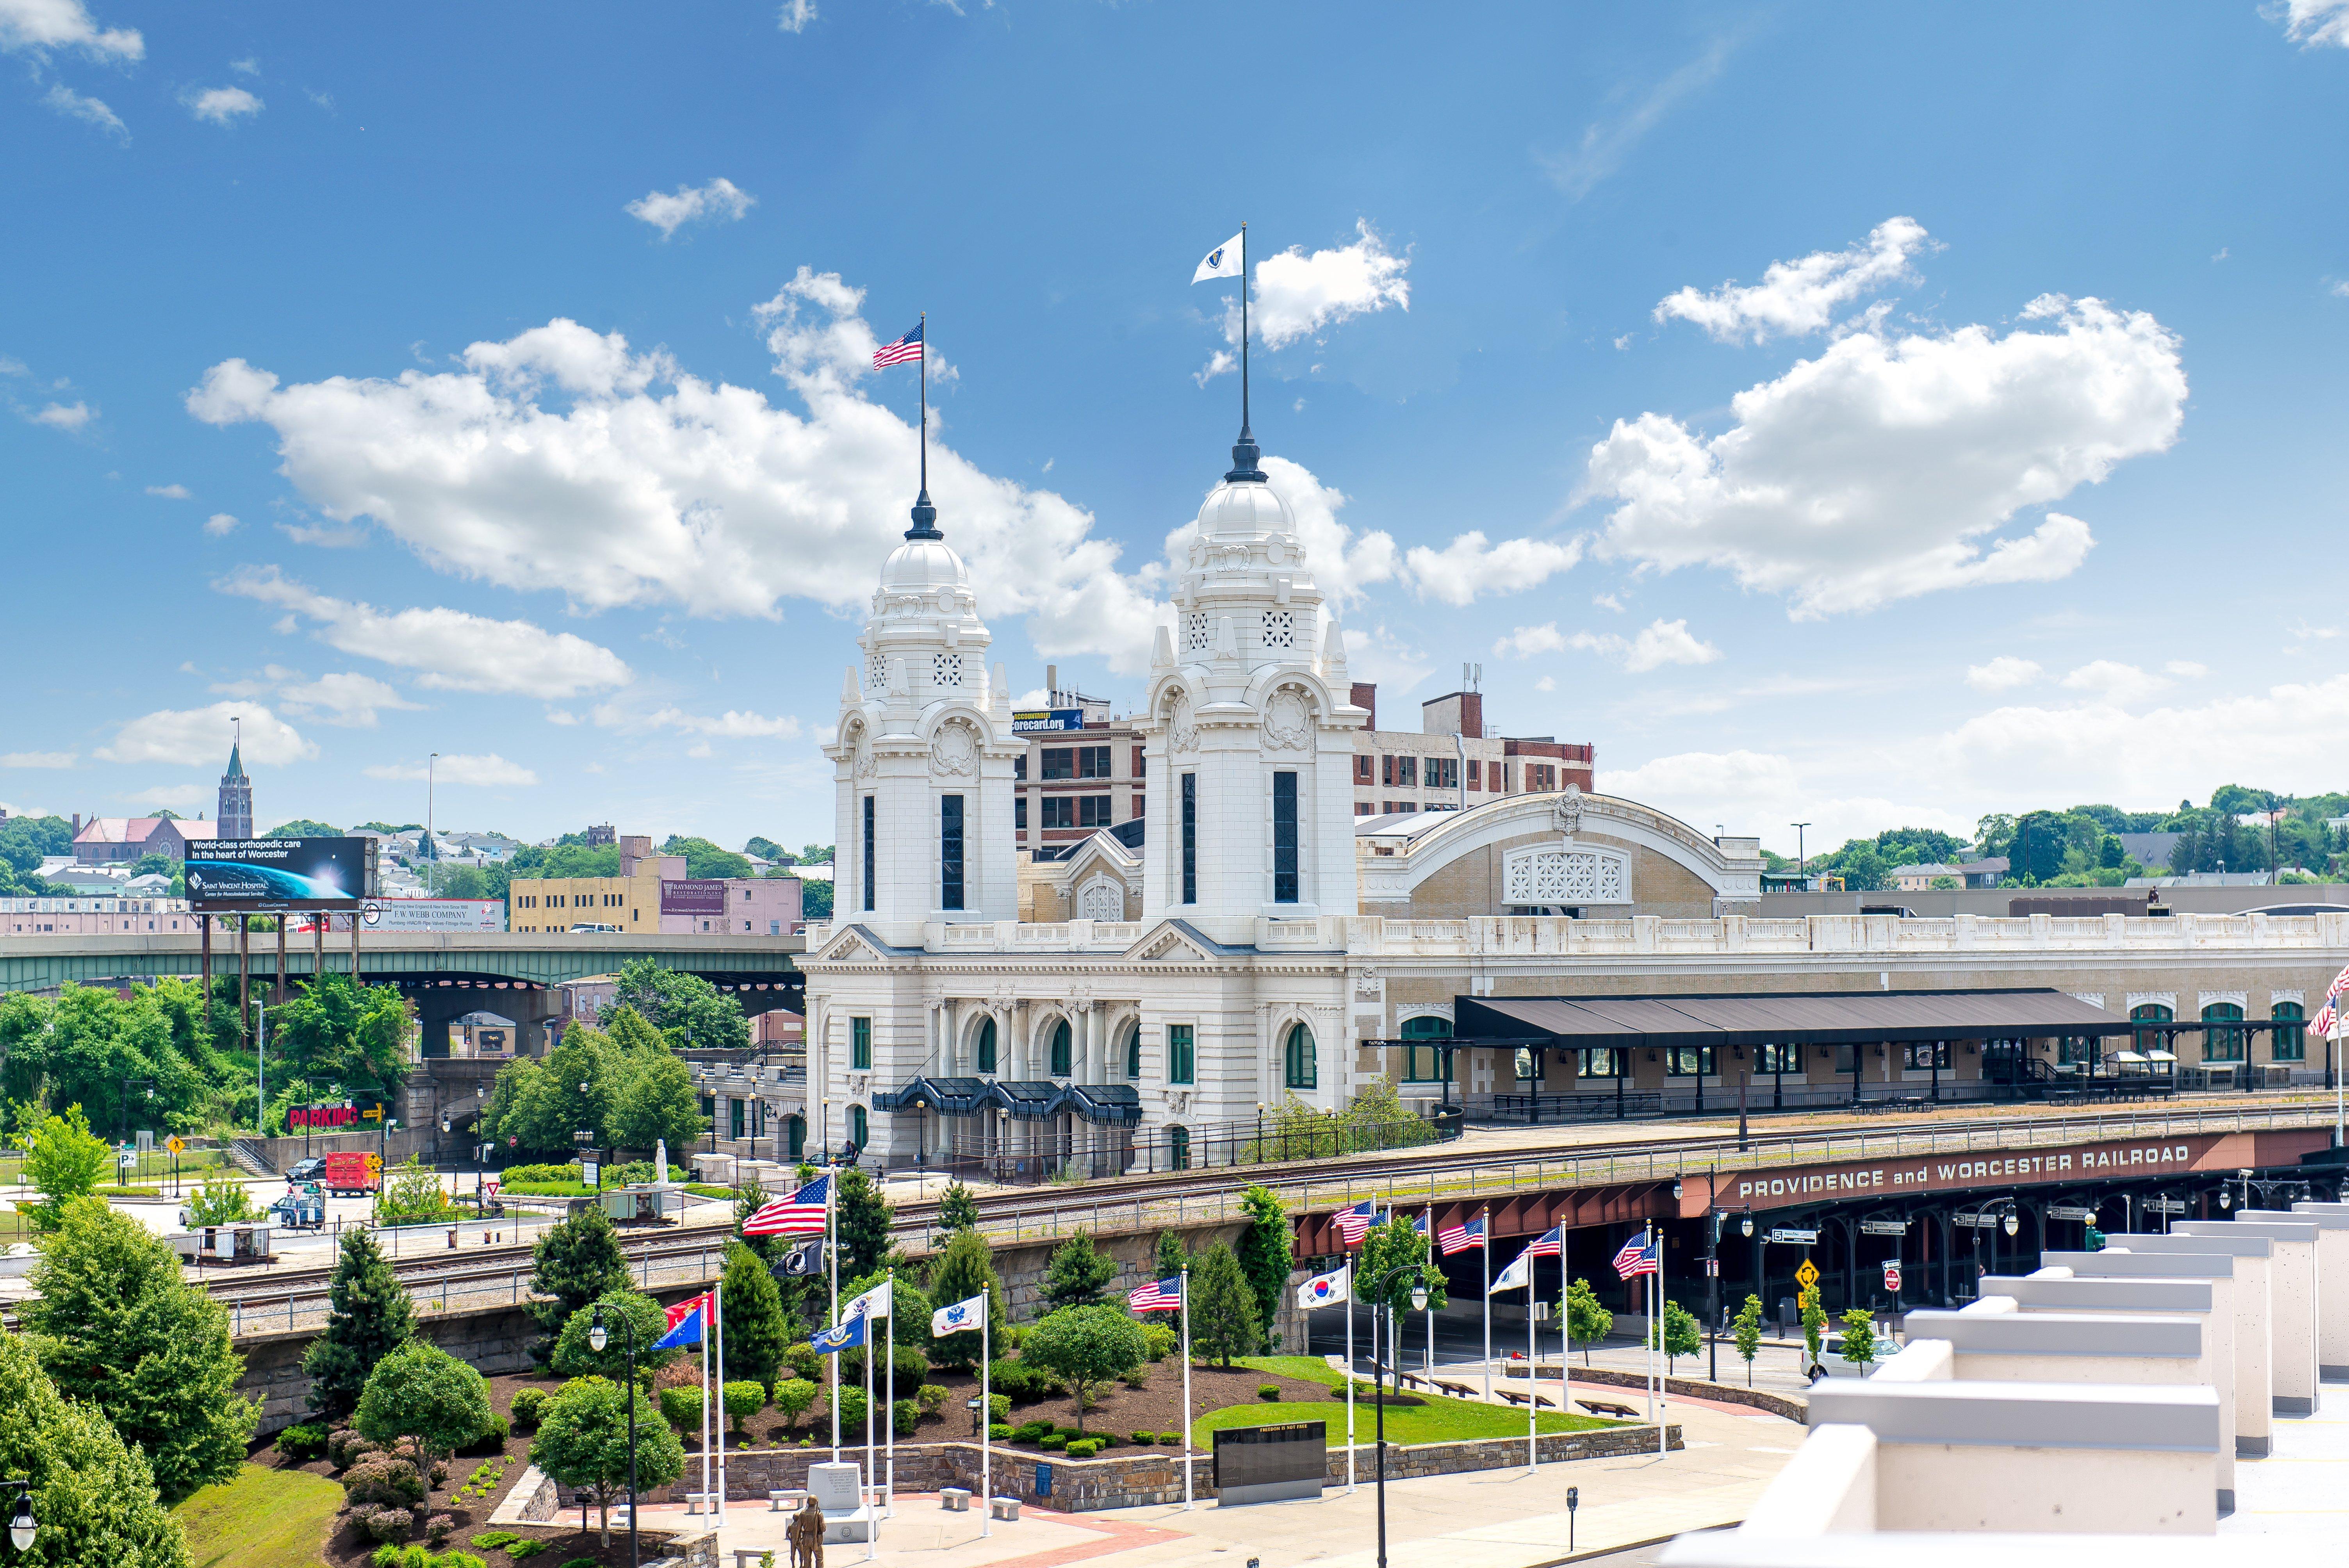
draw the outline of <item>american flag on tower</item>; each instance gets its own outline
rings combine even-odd
[[[1659,1273],[1661,1264],[1661,1237],[1652,1232],[1628,1240],[1613,1260],[1613,1266],[1620,1278],[1626,1280],[1641,1275]]]
[[[1447,1256],[1458,1252],[1485,1246],[1487,1243],[1485,1216],[1481,1213],[1463,1223],[1447,1226],[1439,1231],[1438,1241],[1442,1253]]]
[[[1344,1243],[1350,1249],[1360,1246],[1371,1227],[1378,1222],[1372,1202],[1365,1201],[1336,1213],[1333,1219]]]
[[[826,1228],[827,1200],[832,1178],[828,1171],[813,1179],[790,1196],[774,1200],[760,1208],[745,1222],[741,1232],[745,1236],[823,1234]]]
[[[884,368],[897,365],[920,361],[924,354],[925,324],[920,325],[899,339],[878,348],[874,356],[873,364],[874,368]]]

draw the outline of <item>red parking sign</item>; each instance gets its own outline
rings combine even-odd
[[[1886,1262],[1883,1267],[1884,1288],[1889,1293],[1898,1294],[1901,1288],[1901,1265],[1897,1262]]]

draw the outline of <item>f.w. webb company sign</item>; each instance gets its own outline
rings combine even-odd
[[[1867,1161],[1728,1172],[1683,1182],[1681,1210],[1685,1216],[1702,1215],[1711,1205],[1755,1209],[1969,1189],[2157,1177],[2294,1162],[2303,1153],[2326,1145],[2325,1132],[2314,1130],[2189,1136],[2037,1147],[2026,1150],[1959,1152]]]

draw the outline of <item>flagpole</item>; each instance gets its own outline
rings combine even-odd
[[[927,504],[926,481],[926,311],[920,313],[919,323],[921,328],[923,347],[920,358],[920,396],[921,401],[920,437],[920,491],[923,504]]]
[[[895,1408],[894,1387],[894,1339],[895,1317],[894,1267],[885,1270],[890,1308],[887,1334],[887,1351],[889,1358],[885,1385],[888,1417],[885,1431],[887,1462],[886,1481],[886,1517],[894,1518]]]
[[[1251,440],[1249,405],[1248,343],[1249,284],[1247,261],[1247,223],[1244,220],[1241,230],[1243,298],[1243,423],[1241,440],[1245,442]]]
[[[1529,1471],[1538,1470],[1537,1408],[1536,1398],[1538,1387],[1535,1312],[1537,1294],[1537,1260],[1528,1256],[1526,1286],[1527,1293],[1527,1355],[1528,1369],[1527,1394]]]
[[[717,1398],[713,1405],[713,1426],[718,1444],[718,1478],[716,1514],[720,1529],[724,1526],[727,1486],[726,1423],[723,1401],[724,1377],[721,1279],[712,1285],[711,1293],[715,1367]]]
[[[992,1288],[988,1286],[981,1294],[988,1297],[981,1309],[982,1354],[980,1360],[982,1370],[981,1418],[982,1460],[982,1538],[991,1535],[992,1500],[991,1477],[991,1364],[989,1349],[989,1324],[991,1319]]]
[[[1653,1233],[1653,1243],[1656,1260],[1655,1281],[1657,1313],[1656,1359],[1659,1459],[1665,1456],[1669,1393],[1666,1384],[1668,1363],[1664,1354],[1664,1322],[1666,1302],[1664,1284],[1662,1238],[1660,1230]]]
[[[1433,1315],[1433,1294],[1428,1296],[1429,1304],[1424,1311],[1425,1326],[1427,1336],[1423,1371],[1432,1380],[1434,1362],[1435,1335]],[[1430,1262],[1437,1255],[1433,1206],[1424,1212]]]
[[[1356,1487],[1356,1464],[1355,1387],[1358,1372],[1354,1346],[1354,1330],[1353,1266],[1350,1259],[1345,1266],[1346,1281],[1346,1369],[1348,1489],[1350,1493]]]
[[[1492,1402],[1492,1347],[1490,1305],[1491,1279],[1489,1264],[1490,1249],[1489,1207],[1480,1210],[1480,1256],[1482,1264],[1484,1305],[1483,1310],[1483,1345],[1485,1402]]]
[[[836,1165],[828,1169],[825,1199],[825,1238],[829,1266],[829,1288],[831,1321],[834,1328],[838,1327],[838,1251],[833,1233],[834,1196],[838,1186],[838,1173]],[[836,1354],[830,1357],[832,1463],[841,1463],[841,1443],[840,1439],[838,1357]]]
[[[1190,1327],[1188,1304],[1188,1264],[1179,1272],[1179,1307],[1182,1322],[1183,1389],[1183,1434],[1185,1449],[1185,1509],[1190,1510],[1195,1507],[1192,1447]]]
[[[866,1422],[866,1461],[864,1471],[864,1502],[866,1514],[866,1561],[872,1561],[877,1549],[877,1511],[874,1507],[872,1493],[875,1487],[874,1411],[874,1362],[870,1332],[871,1312],[868,1299],[861,1313],[863,1323]]]
[[[706,1311],[700,1338],[702,1385],[702,1406],[699,1435],[701,1452],[702,1490],[706,1508],[710,1489],[709,1414],[710,1403],[709,1374],[710,1370],[709,1357],[712,1336],[709,1315]]]

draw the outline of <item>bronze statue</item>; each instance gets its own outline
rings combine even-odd
[[[792,1568],[824,1568],[824,1544],[825,1524],[823,1510],[812,1493],[804,1499],[802,1508],[792,1518],[788,1530]]]

